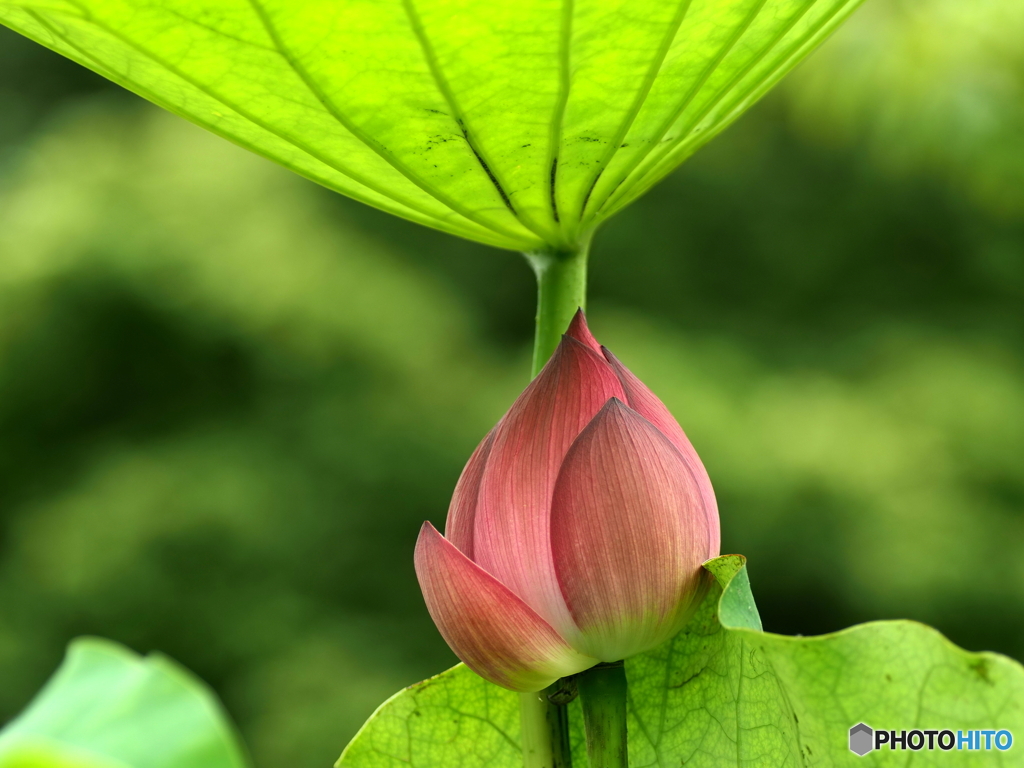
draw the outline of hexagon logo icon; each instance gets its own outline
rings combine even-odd
[[[863,756],[873,750],[873,729],[864,723],[860,723],[850,728],[849,733],[849,747],[850,751],[859,756]]]

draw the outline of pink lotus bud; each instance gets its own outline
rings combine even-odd
[[[716,501],[707,473],[687,437],[659,399],[591,336],[582,311],[577,314],[550,361],[471,456],[456,486],[443,536],[425,522],[416,546],[415,565],[428,610],[448,644],[467,665],[487,680],[516,691],[534,691],[602,661],[616,661],[655,647],[681,630],[702,596],[705,582],[701,564],[719,553],[719,525]]]

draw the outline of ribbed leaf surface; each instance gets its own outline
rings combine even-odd
[[[337,0],[0,0],[0,22],[75,60],[156,103],[339,192],[414,221],[497,246],[525,250],[576,243],[605,218],[636,197],[739,115],[851,12],[858,0]]]

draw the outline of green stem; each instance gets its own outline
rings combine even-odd
[[[533,376],[538,373],[553,353],[577,309],[585,308],[587,265],[589,246],[588,240],[575,250],[548,250],[525,254],[538,280],[538,302],[533,362]],[[610,664],[600,664],[575,676],[582,705],[590,768],[627,768],[626,678],[622,661]],[[571,768],[571,754],[568,736],[568,713],[565,705],[551,702],[566,693],[560,680],[542,692],[521,694],[521,727],[524,768]]]
[[[568,734],[568,715],[566,706],[552,703],[547,695],[559,686],[557,682],[549,688],[538,692],[520,694],[521,732],[524,768],[571,768],[572,762]]]
[[[546,250],[524,254],[536,274],[538,285],[538,301],[532,375],[537,374],[554,351],[577,309],[586,307],[586,273],[589,242],[584,242],[579,248],[572,250]],[[558,697],[565,694],[560,680],[544,691],[520,694],[521,732],[524,768],[571,768],[571,755],[568,734],[568,712],[564,703],[554,704],[548,695]]]
[[[627,682],[622,661],[609,664],[600,664],[579,674],[576,679],[583,711],[586,739],[590,768],[627,768],[627,729],[626,714]]]
[[[575,250],[548,250],[525,254],[537,277],[538,285],[538,302],[533,362],[533,375],[537,374],[554,351],[577,309],[586,307],[586,282],[589,242],[585,242]]]

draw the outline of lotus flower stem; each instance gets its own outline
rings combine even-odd
[[[577,675],[576,679],[583,711],[586,739],[590,768],[627,768],[627,728],[626,715],[627,681],[622,661],[614,663],[598,665]]]
[[[522,745],[524,768],[571,768],[572,761],[568,733],[568,714],[566,705],[552,700],[549,695],[560,690],[559,681],[548,688],[537,692],[520,694],[521,728]]]
[[[587,251],[583,248],[527,254],[538,278],[539,298],[534,366],[538,374],[472,454],[455,488],[443,534],[428,521],[423,523],[414,553],[415,568],[428,610],[448,644],[471,669],[490,682],[521,694],[521,735],[525,768],[570,768],[566,704],[574,697],[577,683],[582,698],[590,768],[626,768],[626,680],[622,660],[658,646],[684,627],[703,594],[702,563],[719,553],[718,511],[709,478],[691,443],[663,403],[589,332],[584,311]]]
[[[538,297],[532,371],[534,377],[541,370],[552,354],[577,310],[586,306],[586,282],[589,242],[585,242],[577,250],[545,251],[524,254],[537,277]],[[557,682],[541,692],[520,694],[522,745],[525,768],[571,768],[572,760],[569,745],[567,703],[553,703],[547,696],[561,685]]]
[[[544,251],[524,254],[536,275],[538,286],[538,297],[532,370],[534,376],[541,370],[558,344],[564,331],[576,310],[585,307],[588,247],[586,245],[575,251]],[[567,709],[564,705],[552,703],[548,698],[548,688],[539,692],[520,694],[522,745],[525,768],[571,768],[572,762],[569,749]],[[550,689],[559,687],[557,681]]]
[[[585,309],[586,297],[586,281],[589,244],[589,239],[574,249],[540,251],[524,254],[536,274],[538,285],[538,301],[532,375],[537,374],[548,360],[558,344],[578,309]]]

